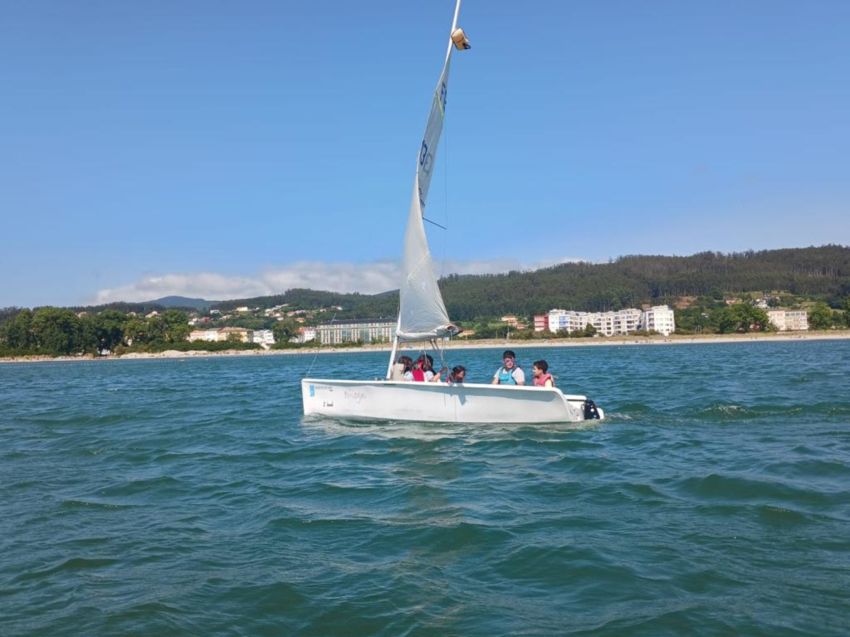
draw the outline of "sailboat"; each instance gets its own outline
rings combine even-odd
[[[437,382],[414,382],[396,379],[392,372],[399,344],[429,342],[434,350],[439,351],[440,342],[458,333],[459,329],[450,320],[436,279],[424,225],[424,213],[438,146],[444,123],[450,64],[453,51],[470,49],[466,33],[457,25],[461,0],[457,0],[443,66],[433,96],[425,133],[419,149],[412,195],[404,238],[399,314],[385,379],[376,380],[302,379],[301,384],[304,414],[350,419],[481,424],[492,423],[521,424],[573,422],[604,417],[602,410],[584,396],[563,394],[559,389],[529,386],[463,383],[451,385]]]

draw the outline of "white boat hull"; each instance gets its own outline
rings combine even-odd
[[[520,424],[572,422],[585,420],[585,396],[565,395],[557,388],[477,384],[449,385],[438,383],[381,380],[365,381],[322,379],[303,379],[301,383],[304,414],[356,419],[448,423],[509,423]],[[599,408],[599,418],[604,416]]]

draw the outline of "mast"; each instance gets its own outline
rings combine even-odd
[[[387,372],[389,378],[399,343],[403,341],[428,341],[458,333],[459,329],[450,322],[437,282],[423,221],[437,150],[443,127],[448,89],[448,80],[453,46],[460,50],[471,48],[463,30],[457,27],[461,0],[457,0],[443,66],[432,96],[431,108],[418,154],[410,207],[404,238],[404,251],[402,263],[403,276],[399,290],[399,313],[396,332]]]

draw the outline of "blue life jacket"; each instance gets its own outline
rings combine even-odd
[[[516,365],[511,371],[506,370],[505,367],[500,368],[498,375],[499,384],[504,384],[517,385],[516,381],[513,376],[513,372],[517,369]]]

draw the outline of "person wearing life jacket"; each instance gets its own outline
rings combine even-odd
[[[412,381],[423,382],[426,380],[425,373],[425,356],[421,355],[415,362],[413,366],[412,373]]]
[[[503,354],[503,365],[496,372],[492,380],[492,384],[525,385],[525,376],[523,370],[517,365],[515,353],[510,350],[506,350]]]
[[[427,354],[422,354],[416,361],[412,370],[412,378],[414,381],[425,382],[435,382],[439,381],[439,374],[435,374],[433,370],[433,357]]]
[[[548,373],[548,363],[544,360],[538,360],[533,363],[532,369],[534,386],[545,387],[554,387],[554,380],[551,374]]]

